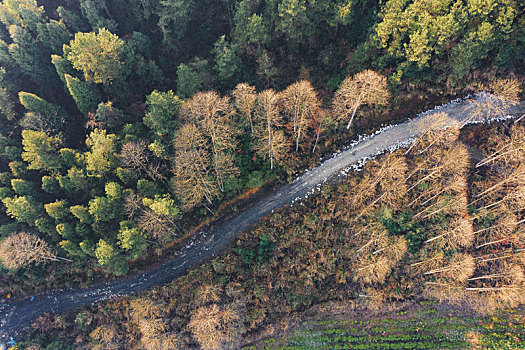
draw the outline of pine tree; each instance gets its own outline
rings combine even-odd
[[[42,203],[37,202],[33,197],[27,196],[16,196],[12,198],[4,198],[2,201],[7,210],[6,209],[6,213],[11,217],[16,219],[17,221],[25,223],[31,226],[35,226],[35,221],[42,217],[43,213],[43,208]]]
[[[45,170],[57,170],[61,168],[61,162],[58,150],[61,143],[61,140],[57,137],[50,136],[44,132],[28,130],[22,130],[22,142],[23,148],[22,159],[29,163],[28,169]]]
[[[75,102],[80,112],[87,116],[91,112],[96,111],[98,105],[102,99],[101,95],[96,86],[89,83],[76,78],[66,73],[64,76],[65,77],[66,85],[70,94]]]
[[[99,29],[97,33],[93,32],[87,33],[76,33],[74,38],[69,45],[64,45],[65,56],[72,63],[74,68],[84,73],[85,80],[108,85],[115,81],[121,82],[126,79],[130,72],[127,66],[125,54],[125,42],[116,35],[105,29]]]
[[[86,153],[86,169],[91,172],[97,175],[102,175],[116,168],[117,155],[116,152],[116,136],[113,134],[106,134],[106,131],[97,129],[90,133],[85,143],[90,147],[90,151]]]
[[[21,104],[29,111],[21,121],[21,125],[34,130],[54,132],[67,129],[68,116],[64,109],[61,107],[52,103],[48,102],[34,94],[26,92],[19,92],[19,99]]]
[[[68,43],[72,37],[62,21],[51,20],[47,23],[39,23],[37,27],[39,41],[49,49],[52,53],[57,54],[62,54],[63,50],[63,45]]]
[[[196,71],[191,67],[185,64],[181,63],[177,69],[177,91],[178,95],[185,98],[190,97],[199,91],[202,87],[202,82],[197,71]]]
[[[56,55],[52,55],[51,57],[51,61],[54,66],[58,76],[65,86],[67,87],[67,83],[65,77],[66,74],[73,75],[75,74],[75,71],[70,61],[69,61],[61,56]]]
[[[177,118],[179,110],[182,104],[182,100],[177,96],[175,95],[173,91],[162,92],[155,90],[147,96],[146,103],[148,107],[145,117],[143,119],[144,124],[157,136],[161,138],[168,137],[170,140],[178,124]]]
[[[48,53],[41,49],[39,44],[26,29],[16,25],[11,25],[9,28],[9,33],[13,42],[9,46],[9,53],[25,74],[42,86],[49,86],[55,82],[49,78],[53,76],[53,68],[50,63]]]

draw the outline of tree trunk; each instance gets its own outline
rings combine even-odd
[[[363,93],[361,93],[358,99],[358,100],[355,105],[354,110],[352,114],[351,118],[347,126],[347,130],[349,129],[352,123],[355,116],[357,110],[360,105],[360,103]]]
[[[299,141],[300,135],[301,137],[301,132],[299,128],[298,133],[296,140],[296,152],[298,152]]]
[[[317,146],[320,134],[321,127],[321,123],[320,121],[316,135],[316,140],[313,148],[312,153],[315,153],[316,146]]]
[[[267,113],[267,123],[268,141],[268,148],[270,161],[271,165],[271,169],[273,169],[273,161],[272,142],[271,126],[270,121],[270,117]]]

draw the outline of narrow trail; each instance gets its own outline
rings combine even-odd
[[[454,101],[446,105],[423,113],[411,120],[386,128],[381,132],[362,138],[359,142],[302,175],[291,183],[275,190],[270,194],[233,218],[220,220],[214,226],[213,232],[202,232],[184,244],[171,260],[147,272],[117,281],[96,285],[86,289],[75,289],[67,291],[53,291],[46,294],[36,296],[33,300],[27,299],[13,301],[9,304],[0,304],[0,344],[17,335],[23,328],[28,326],[41,315],[45,313],[59,313],[81,305],[91,304],[136,292],[142,292],[155,286],[164,284],[184,274],[190,269],[201,264],[226,249],[237,236],[255,224],[262,218],[275,210],[288,205],[315,192],[329,178],[335,175],[347,173],[344,169],[363,160],[381,153],[387,150],[391,150],[408,145],[415,137],[428,129],[421,120],[431,118],[435,113],[444,112],[454,119],[461,123],[468,121],[467,101]],[[522,116],[525,112],[525,102],[504,111],[506,115]]]

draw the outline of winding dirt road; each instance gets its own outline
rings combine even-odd
[[[344,169],[363,160],[386,151],[405,146],[415,137],[426,130],[428,123],[422,123],[423,118],[428,121],[436,112],[444,112],[459,122],[465,122],[468,118],[467,102],[460,100],[424,113],[415,118],[400,124],[386,128],[381,132],[363,138],[358,142],[344,151],[325,161],[317,167],[299,177],[292,183],[276,189],[270,194],[236,216],[216,223],[212,232],[200,234],[182,247],[171,260],[146,273],[133,276],[117,281],[97,285],[84,290],[56,291],[37,296],[33,299],[17,300],[9,304],[0,304],[0,344],[17,335],[23,329],[42,314],[62,312],[81,305],[90,304],[133,293],[144,291],[154,286],[164,284],[184,274],[190,269],[201,264],[228,247],[233,240],[242,232],[247,230],[265,216],[277,209],[291,204],[297,200],[315,192],[330,177],[347,172]],[[525,112],[525,101],[520,104],[505,111],[505,115],[522,116]]]

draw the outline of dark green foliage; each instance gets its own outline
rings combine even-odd
[[[53,76],[53,68],[45,52],[40,50],[38,41],[34,39],[30,33],[25,29],[17,25],[11,25],[9,28],[9,33],[13,43],[9,45],[9,53],[14,60],[25,74],[35,81],[40,84],[45,84],[54,83]]]
[[[0,67],[0,113],[4,116],[9,120],[14,120],[16,114],[15,109],[15,105],[12,91],[13,87],[10,83],[6,78],[7,73],[4,67]]]
[[[260,237],[260,240],[258,244],[257,255],[257,259],[258,263],[261,263],[269,259],[272,255],[274,248],[274,244],[271,239],[269,235],[265,234]]]
[[[95,252],[96,244],[90,240],[88,239],[86,239],[79,243],[79,246],[84,253],[89,256],[94,257],[95,257]],[[78,228],[77,231],[79,231]]]
[[[44,208],[48,215],[54,219],[58,221],[62,221],[68,218],[69,216],[68,206],[66,201],[62,200],[61,201],[57,201],[50,203],[44,205]]]
[[[135,184],[137,173],[130,169],[126,169],[119,167],[116,170],[116,174],[119,179],[125,184],[129,186],[131,186]]]
[[[8,186],[11,184],[11,180],[13,176],[12,175],[10,172],[4,172],[0,173],[0,184],[3,185]]]
[[[7,210],[7,214],[18,221],[33,226],[35,225],[35,221],[42,217],[43,211],[43,205],[37,201],[33,197],[27,196],[16,196],[11,198],[4,198],[2,201]]]
[[[20,229],[20,225],[18,223],[14,222],[11,222],[7,224],[0,225],[0,237],[4,238],[12,233],[17,231]]]
[[[110,221],[114,219],[117,215],[117,209],[113,201],[105,197],[97,197],[89,201],[89,212],[93,217],[95,221]]]
[[[178,113],[182,102],[172,91],[162,92],[155,90],[146,98],[147,110],[146,114],[143,120],[144,124],[150,129],[155,136],[160,138],[167,137],[171,138],[175,130],[180,123],[178,120]]]
[[[257,188],[261,186],[264,182],[264,174],[259,171],[253,171],[249,176],[246,185],[249,188]]]
[[[159,17],[158,25],[162,33],[163,41],[173,51],[177,45],[176,42],[182,38],[186,31],[188,24],[191,20],[193,0],[168,0],[160,2],[156,12]]]
[[[178,95],[186,98],[190,97],[200,90],[202,86],[202,81],[200,81],[198,72],[193,69],[189,66],[184,64],[180,64],[177,69],[177,91]]]
[[[13,190],[9,187],[1,186],[0,189],[0,200],[2,200],[8,197],[10,197],[14,196],[14,194]]]
[[[35,184],[30,181],[22,179],[12,179],[11,181],[11,185],[13,189],[14,192],[18,195],[23,195],[34,196],[36,195]]]
[[[34,94],[25,92],[19,92],[19,98],[20,102],[28,111],[20,122],[20,123],[24,128],[41,131],[46,131],[55,134],[61,131],[67,130],[68,124],[68,116],[64,109],[57,105],[50,103]]]
[[[95,251],[96,256],[98,260],[99,264],[105,267],[114,274],[118,276],[120,275],[127,274],[128,268],[125,261],[116,248],[102,239],[97,243]]]
[[[87,207],[82,205],[78,205],[74,206],[71,206],[69,209],[72,214],[77,218],[79,219],[81,223],[91,223],[92,221],[92,217]]]
[[[234,87],[239,81],[239,74],[242,68],[237,45],[226,42],[225,36],[221,36],[214,46],[215,62],[215,67],[218,73],[219,79],[223,86],[230,88]]]
[[[271,258],[274,248],[274,244],[271,240],[270,236],[264,233],[260,238],[256,248],[252,250],[243,248],[238,248],[237,252],[240,256],[243,262],[247,264],[251,264],[253,262],[261,264]]]
[[[6,159],[15,161],[21,159],[22,149],[21,147],[10,146],[6,146],[4,149],[4,155]]]
[[[68,74],[65,74],[64,77],[65,77],[66,85],[70,94],[75,102],[80,112],[87,116],[89,112],[95,111],[102,98],[96,86],[88,82],[83,81]]]
[[[103,84],[108,86],[115,82],[120,83],[124,81],[130,73],[128,57],[129,53],[127,51],[123,40],[102,26],[96,27],[100,28],[97,33],[93,32],[87,33],[76,33],[74,38],[69,45],[64,45],[65,56],[72,63],[74,68],[84,73],[85,80]]]
[[[79,244],[77,244],[70,240],[61,240],[59,244],[62,249],[67,252],[69,256],[74,257],[83,257],[87,254],[82,249]]]
[[[66,148],[61,148],[59,151],[60,157],[64,168],[71,168],[77,166],[82,166],[82,161],[81,163],[82,156],[82,152],[79,151],[74,149]]]
[[[109,198],[113,200],[117,200],[122,198],[123,193],[123,189],[122,188],[118,183],[114,182],[110,182],[105,184],[105,192],[108,197]]]
[[[120,229],[118,234],[119,246],[124,250],[125,250],[131,259],[136,259],[142,257],[148,245],[145,234],[135,227],[132,221],[121,221],[120,224]]]
[[[27,176],[29,173],[28,169],[31,169],[25,165],[24,162],[18,161],[13,161],[8,164],[11,172],[13,176],[21,178]]]
[[[518,2],[511,0],[496,0],[468,3],[458,2],[453,5],[442,3],[437,4],[430,12],[424,3],[410,1],[406,7],[407,2],[402,0],[391,0],[388,5],[384,6],[380,15],[382,20],[377,27],[375,39],[388,57],[396,58],[398,63],[398,74],[406,74],[407,70],[415,69],[419,72],[426,70],[430,65],[431,60],[435,60],[432,67],[435,72],[442,73],[444,69],[452,68],[450,78],[457,80],[464,79],[472,69],[480,65],[492,53],[494,58],[500,50],[505,50],[505,42],[510,39],[510,34],[518,12]],[[417,68],[411,67],[411,63],[415,64]]]
[[[61,223],[56,225],[56,229],[58,233],[63,239],[68,240],[74,239],[76,235],[75,227],[68,223]]]
[[[116,136],[113,134],[106,134],[105,130],[97,129],[91,133],[85,143],[90,147],[90,151],[86,155],[86,169],[90,172],[96,175],[103,175],[114,169],[117,161],[116,156]]]
[[[54,177],[45,175],[47,176],[42,176],[42,184],[41,189],[45,192],[56,195],[59,194],[60,188],[58,180]]]
[[[42,217],[35,221],[35,225],[39,231],[49,236],[53,236],[54,237],[58,235],[58,234],[56,230],[56,224],[54,220],[48,217]]]
[[[68,170],[66,175],[63,175],[58,178],[59,180],[60,187],[66,191],[70,196],[75,197],[81,196],[85,197],[90,195],[90,190],[93,184],[91,180],[87,176],[86,172],[79,168],[73,167]]]
[[[140,195],[147,197],[153,197],[160,192],[159,188],[156,186],[154,182],[144,179],[139,179],[137,183],[137,190]]]
[[[424,233],[426,228],[419,222],[413,220],[411,212],[402,212],[399,216],[393,217],[390,215],[382,220],[383,224],[390,234],[403,236],[406,238],[409,252],[413,253],[417,253],[420,249],[425,239]]]
[[[51,19],[49,23],[39,23],[37,27],[38,35],[40,41],[52,52],[58,54],[62,54],[63,45],[69,42],[71,36],[69,32],[63,22],[59,22]]]
[[[263,19],[262,15],[257,13],[257,2],[253,1],[242,1],[237,4],[237,9],[235,13],[235,26],[233,32],[233,36],[237,44],[245,51],[256,51],[260,50],[261,46],[264,47],[270,39],[266,22]]]
[[[51,61],[55,67],[57,74],[65,86],[67,86],[67,84],[65,76],[66,74],[73,75],[75,74],[75,71],[70,61],[60,56],[56,55],[52,55],[51,57]]]
[[[256,255],[256,254],[253,250],[247,249],[239,248],[238,247],[237,252],[240,256],[242,261],[246,264],[251,264],[252,261]]]
[[[57,12],[62,20],[63,20],[65,24],[75,32],[86,30],[86,24],[84,20],[82,18],[72,11],[66,9],[62,6],[58,6],[60,7],[57,7]]]

